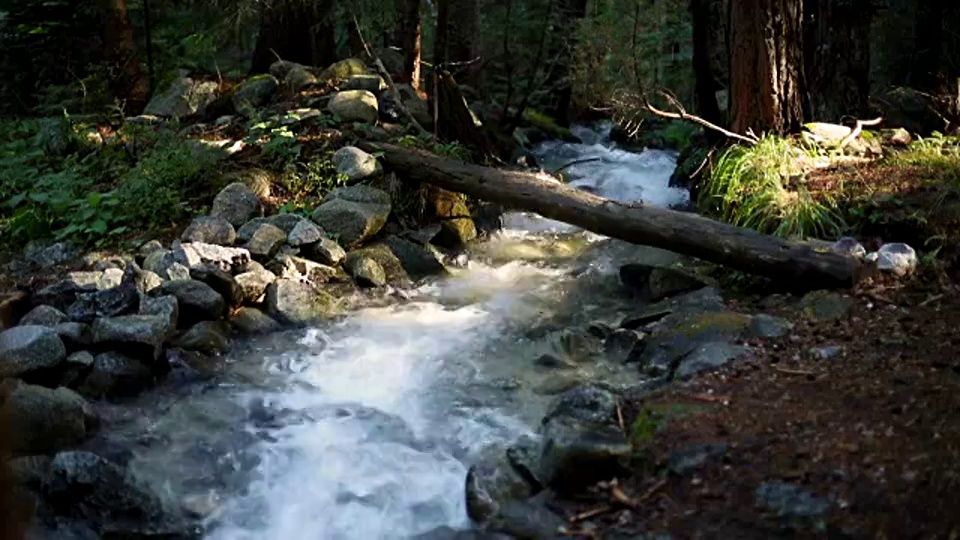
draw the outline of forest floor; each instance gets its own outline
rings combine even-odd
[[[625,405],[623,414],[643,457],[633,478],[616,486],[602,486],[568,511],[572,530],[590,531],[584,538],[636,538],[639,532],[668,533],[674,538],[960,538],[960,516],[956,496],[960,489],[960,359],[954,352],[960,344],[960,289],[940,271],[929,267],[908,280],[870,281],[848,295],[854,304],[848,317],[831,322],[816,322],[794,308],[767,298],[743,297],[738,302],[743,311],[764,311],[791,319],[795,328],[783,338],[753,343],[752,352],[743,362]],[[651,426],[655,434],[637,433],[637,426]]]

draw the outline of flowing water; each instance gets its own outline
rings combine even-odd
[[[523,436],[536,437],[535,427],[552,395],[581,380],[636,381],[637,374],[618,364],[590,360],[598,355],[596,344],[571,329],[615,317],[630,305],[617,284],[616,270],[637,248],[532,215],[517,213],[505,217],[503,232],[474,247],[469,265],[450,277],[420,286],[387,306],[359,308],[333,324],[237,343],[225,367],[192,383],[172,383],[112,413],[103,447],[117,448],[140,475],[206,518],[209,540],[277,539],[404,539],[441,526],[469,527],[464,501],[464,480],[469,464],[489,447],[501,447]],[[608,130],[575,129],[586,144],[544,143],[537,151],[547,170],[576,159],[601,158],[564,169],[569,182],[610,198],[665,206],[686,203],[686,192],[667,187],[676,156],[661,151],[625,152],[608,143]],[[568,360],[577,367],[560,371],[539,366],[534,360],[546,353]]]

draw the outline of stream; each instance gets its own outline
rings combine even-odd
[[[209,540],[358,539],[407,539],[440,527],[469,528],[464,499],[464,480],[469,465],[485,452],[525,436],[536,437],[536,426],[554,395],[582,381],[599,380],[613,385],[637,383],[636,368],[599,360],[597,345],[581,330],[593,322],[611,320],[630,309],[631,300],[620,290],[617,267],[638,257],[671,257],[668,253],[618,242],[530,214],[506,214],[502,232],[471,248],[469,263],[449,276],[358,309],[327,325],[236,342],[225,364],[211,375],[172,381],[126,405],[104,408],[105,425],[97,449],[130,464],[139,476],[204,519]],[[683,190],[667,187],[676,155],[661,151],[626,152],[609,142],[609,128],[573,128],[584,144],[545,142],[534,152],[547,171],[579,158],[601,158],[563,169],[569,183],[612,199],[645,202],[658,206],[683,205],[689,196]],[[557,358],[575,367],[560,370],[543,365],[542,358]]]

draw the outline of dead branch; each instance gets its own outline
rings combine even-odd
[[[856,124],[852,132],[842,139],[837,148],[842,149],[853,140],[857,138],[862,132],[864,126],[871,126],[879,124],[882,120],[882,116],[875,119],[863,121],[858,119],[856,120]]]
[[[661,90],[658,93],[665,97],[678,112],[672,112],[664,111],[654,106],[649,100],[645,93],[640,96],[644,108],[656,115],[664,118],[685,120],[693,122],[707,128],[718,132],[728,137],[750,144],[756,144],[760,140],[752,132],[744,135],[732,132],[695,115],[689,114],[678,100],[667,92]]]
[[[600,157],[590,157],[588,158],[584,158],[571,161],[562,165],[553,171],[549,171],[549,174],[554,175],[572,166],[579,164],[593,162],[602,160]]]

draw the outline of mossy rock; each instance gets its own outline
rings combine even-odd
[[[431,186],[427,193],[426,200],[428,209],[441,226],[440,232],[433,238],[432,242],[441,247],[456,248],[468,243],[477,237],[477,231],[464,195]]]
[[[367,72],[367,66],[363,61],[355,58],[348,58],[335,63],[326,68],[319,76],[319,80],[324,81],[332,81],[345,80],[352,76],[366,74]]]
[[[636,451],[652,444],[655,440],[657,435],[663,431],[670,421],[680,418],[706,412],[712,409],[716,405],[704,404],[696,404],[677,402],[655,402],[645,404],[641,407],[630,428],[630,441]]]
[[[526,109],[523,115],[523,119],[532,126],[544,131],[554,138],[569,142],[581,142],[579,138],[573,135],[569,129],[558,124],[556,120],[545,114],[531,109]]]

